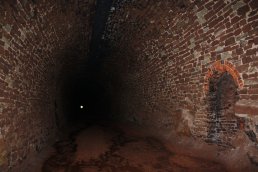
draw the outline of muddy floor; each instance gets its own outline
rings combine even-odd
[[[42,172],[189,172],[221,172],[226,171],[223,165],[216,162],[201,158],[197,156],[192,156],[177,153],[167,149],[165,145],[161,141],[149,136],[143,137],[145,136],[131,134],[120,129],[98,125],[96,126],[90,126],[73,132],[66,138],[54,144],[55,152],[54,150],[44,163],[42,169],[41,167]]]

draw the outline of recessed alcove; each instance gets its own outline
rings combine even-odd
[[[238,99],[237,87],[232,76],[227,72],[223,72],[215,71],[210,79],[209,84],[208,100],[209,104],[208,109],[208,129],[207,142],[215,143],[221,146],[226,147],[231,147],[231,140],[238,128],[237,121],[235,114],[235,105]]]

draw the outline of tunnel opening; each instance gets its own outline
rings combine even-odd
[[[238,94],[237,87],[233,78],[229,72],[223,72],[215,71],[210,79],[209,84],[209,90],[208,97],[209,101],[208,112],[208,129],[207,142],[214,143],[222,147],[232,147],[231,141],[233,136],[237,132],[238,128],[238,120],[235,114],[235,105],[239,98]]]
[[[112,4],[112,0],[99,0],[95,1],[91,1],[88,3],[95,3],[94,10],[94,14],[91,19],[91,24],[92,30],[89,36],[90,41],[89,46],[87,52],[83,58],[83,62],[79,64],[75,64],[73,68],[71,73],[63,80],[65,80],[61,86],[63,98],[61,101],[66,103],[63,103],[63,107],[67,111],[63,113],[67,124],[76,125],[76,123],[100,123],[104,121],[109,121],[111,114],[110,106],[111,102],[111,96],[103,83],[102,84],[100,69],[101,63],[101,59],[105,57],[103,57],[102,37],[104,32],[110,8]]]
[[[74,80],[69,80],[69,83],[64,84],[64,93],[63,91],[64,96],[62,101],[64,101],[63,108],[66,109],[64,118],[66,118],[68,123],[75,125],[77,122],[82,123],[82,122],[89,123],[98,123],[104,121],[108,121],[111,112],[109,108],[110,106],[110,98],[106,91],[105,87],[94,77],[91,76],[87,78],[78,78]]]

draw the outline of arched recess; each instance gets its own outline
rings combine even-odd
[[[209,69],[205,77],[205,83],[204,87],[207,97],[207,105],[208,103],[207,110],[208,114],[207,116],[208,120],[207,125],[207,137],[206,141],[210,143],[215,143],[223,147],[232,147],[231,142],[232,138],[239,128],[239,123],[238,119],[235,115],[235,105],[238,100],[238,91],[244,87],[244,83],[239,74],[232,64],[227,61],[222,60],[214,62]]]
[[[204,89],[206,92],[209,91],[209,79],[213,77],[214,73],[218,73],[228,72],[233,78],[235,83],[238,87],[238,89],[242,89],[244,85],[244,82],[239,74],[239,73],[231,63],[225,60],[221,60],[214,62],[210,68],[209,67],[208,71],[205,76],[204,85]]]

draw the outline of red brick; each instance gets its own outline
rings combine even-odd
[[[258,37],[255,37],[254,40],[254,44],[258,44]]]
[[[238,55],[242,55],[244,52],[242,48],[238,48],[237,50],[236,48],[236,54]]]
[[[230,38],[225,41],[225,45],[227,46],[235,43],[235,39],[236,38],[232,37]]]
[[[238,16],[234,16],[231,20],[231,25],[235,24],[237,21],[238,23],[241,18]]]
[[[249,24],[245,24],[247,25],[243,26],[242,31],[245,33],[250,31],[251,29],[251,25]]]
[[[250,49],[246,51],[246,55],[250,56],[251,55],[256,55],[256,54],[258,51],[258,49],[254,48],[255,49]]]
[[[251,2],[249,4],[251,8],[257,10],[258,8],[258,2],[255,0],[251,0]]]
[[[209,27],[211,27],[211,28],[218,24],[218,23],[223,21],[225,19],[221,16],[211,22],[209,23]]]
[[[249,56],[244,56],[242,59],[243,64],[246,64],[252,62],[252,58]]]
[[[213,8],[215,11],[215,13],[217,9],[217,11],[221,9],[225,6],[225,2],[222,0],[218,0],[220,1],[217,1],[215,5],[214,4]]]
[[[1,129],[1,138],[4,137],[5,141],[8,145],[8,149],[4,149],[4,154],[9,155],[6,157],[1,157],[0,171],[9,171],[9,167],[1,166],[4,164],[9,164],[13,168],[22,163],[25,157],[35,153],[34,147],[44,147],[47,143],[57,132],[57,127],[55,121],[55,102],[59,105],[60,110],[63,108],[60,105],[60,95],[57,90],[60,89],[56,84],[57,81],[52,81],[58,76],[60,84],[64,81],[66,73],[70,73],[75,67],[75,63],[80,64],[80,58],[86,58],[86,53],[89,48],[89,35],[92,29],[91,19],[92,15],[88,10],[94,7],[94,2],[82,1],[77,0],[69,2],[53,1],[49,1],[45,3],[42,1],[33,2],[29,0],[26,5],[19,6],[19,2],[24,3],[25,1],[10,0],[5,2],[0,1],[0,24],[0,40],[4,37],[10,41],[10,48],[6,50],[7,43],[0,41],[0,95],[1,113],[0,117]],[[33,7],[39,14],[33,18],[30,13]],[[69,9],[64,13],[61,8],[65,5]],[[21,29],[26,33],[24,38],[21,37]],[[4,155],[0,147],[0,155]],[[43,51],[37,52],[38,48]],[[7,30],[1,28],[6,26]],[[13,171],[23,171],[20,169]],[[84,16],[85,11],[88,14]]]
[[[235,29],[234,35],[236,36],[239,35],[242,31],[239,27],[236,31]]]
[[[254,100],[258,100],[258,95],[250,95],[250,99]],[[254,113],[253,113],[254,115],[256,114]],[[256,108],[256,110],[257,110],[257,109]],[[256,112],[257,114],[257,111]]]
[[[238,15],[241,15],[245,16],[246,14],[250,9],[248,5],[246,5],[242,7],[237,10]]]

